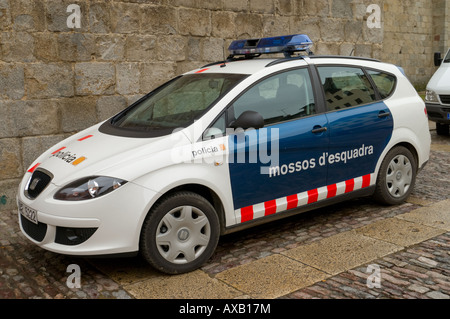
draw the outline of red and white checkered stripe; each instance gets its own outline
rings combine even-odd
[[[260,218],[289,210],[317,202],[323,200],[332,198],[344,194],[348,193],[374,185],[375,181],[374,174],[369,174],[367,175],[355,178],[342,182],[322,187],[297,194],[281,198],[268,201],[242,208],[236,210],[237,223],[242,223]]]

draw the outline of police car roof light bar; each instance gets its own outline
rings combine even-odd
[[[312,55],[311,48],[313,43],[307,35],[303,34],[295,34],[291,35],[254,39],[236,40],[231,43],[228,49],[230,53],[230,59],[237,55],[243,55],[249,58],[260,56],[261,54],[284,53],[286,58],[291,57],[294,52],[306,52],[310,55]]]

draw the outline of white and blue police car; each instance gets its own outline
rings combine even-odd
[[[230,55],[227,60],[211,64],[176,77],[148,94],[118,114],[59,143],[38,157],[25,174],[19,187],[18,207],[21,230],[32,242],[52,252],[81,256],[130,254],[139,252],[153,266],[163,272],[173,274],[192,271],[206,262],[213,254],[220,236],[259,224],[360,196],[374,196],[377,200],[390,205],[402,203],[413,190],[417,174],[428,161],[431,143],[425,104],[398,66],[364,58],[312,55],[311,41],[305,34],[235,41],[230,44]],[[268,58],[259,57],[268,53],[278,53],[283,56]]]

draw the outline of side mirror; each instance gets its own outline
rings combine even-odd
[[[240,115],[233,123],[231,123],[230,127],[235,129],[239,128],[246,129],[252,128],[257,129],[263,128],[264,126],[264,118],[258,112],[252,111],[246,111]]]
[[[434,62],[435,66],[440,66],[442,62],[442,60],[441,53],[439,52],[435,52],[434,55]]]

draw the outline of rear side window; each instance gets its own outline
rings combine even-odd
[[[327,66],[325,67],[318,67],[319,73],[323,87],[328,110],[332,111],[341,109],[370,103],[376,101],[375,91],[363,70],[359,68],[335,66]]]
[[[375,84],[382,99],[384,99],[388,97],[394,92],[396,85],[396,81],[397,81],[396,77],[390,74],[379,71],[373,70],[367,70],[367,72],[372,79]]]

